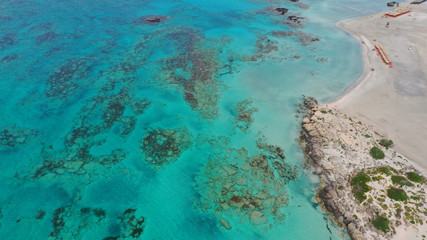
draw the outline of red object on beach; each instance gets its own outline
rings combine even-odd
[[[371,71],[375,71],[375,69],[374,68],[370,68]]]
[[[373,39],[373,41],[376,41],[376,39]]]
[[[407,11],[396,15],[393,15],[385,14],[386,17],[391,17],[395,18],[410,12],[411,11]]]

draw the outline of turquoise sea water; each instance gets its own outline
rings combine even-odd
[[[295,116],[302,94],[312,96],[324,102],[333,99],[354,81],[362,70],[359,46],[351,37],[334,26],[335,22],[385,9],[385,1],[342,1],[334,0],[293,2],[269,0],[197,0],[125,1],[4,0],[0,4],[0,100],[1,106],[0,131],[0,239],[348,239],[346,233],[332,222],[312,200],[319,180],[303,168],[304,156],[297,142],[300,119]],[[287,20],[289,15],[304,17],[299,25]],[[289,8],[284,16],[273,10],[278,7]]]

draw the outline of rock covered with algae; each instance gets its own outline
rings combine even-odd
[[[218,40],[207,38],[201,30],[186,26],[185,27],[163,28],[156,31],[150,34],[144,35],[132,49],[133,63],[141,62],[152,63],[153,67],[150,71],[161,81],[175,87],[181,92],[184,100],[189,106],[203,118],[208,119],[215,119],[218,114],[218,102],[225,87],[220,77],[226,74],[232,74],[233,70],[233,59],[228,55],[222,53],[230,39],[226,38],[222,38]],[[153,58],[154,52],[147,51],[147,49],[172,49],[173,55],[167,54],[161,58]]]
[[[254,121],[253,114],[258,111],[258,109],[252,106],[253,101],[251,99],[247,99],[238,103],[234,106],[234,109],[237,114],[237,115],[234,120],[235,120],[235,127],[237,127],[243,131],[244,132],[248,131],[249,128],[253,122]]]
[[[52,230],[47,239],[80,239],[89,232],[95,231],[109,227],[114,221],[120,228],[116,235],[103,238],[104,240],[133,239],[140,239],[144,231],[146,224],[145,217],[137,215],[137,208],[128,208],[121,214],[115,215],[115,213],[108,213],[105,209],[85,207],[79,208],[74,205],[69,205],[67,206],[58,208],[53,211],[51,220]],[[36,218],[39,222],[44,218],[44,214],[42,218]],[[115,220],[111,221],[111,216]]]
[[[210,213],[218,218],[221,225],[227,229],[231,229],[232,225],[228,219],[239,219],[240,222],[249,222],[254,226],[264,225],[268,223],[281,223],[286,218],[281,209],[288,204],[288,196],[285,185],[294,180],[298,176],[295,167],[286,162],[281,148],[276,146],[266,144],[263,139],[259,139],[257,144],[259,153],[254,155],[249,155],[247,150],[243,148],[239,149],[230,148],[230,139],[225,137],[207,139],[201,138],[204,140],[198,139],[197,143],[207,142],[212,146],[218,146],[222,150],[214,151],[207,157],[208,159],[202,167],[200,172],[195,176],[196,188],[200,195],[200,199],[195,201],[195,207],[203,212]]]
[[[10,127],[8,128],[0,129],[0,147],[2,146],[6,147],[6,146],[10,147],[14,147],[23,144],[30,138],[34,137],[39,134],[38,133],[37,131],[30,129],[25,129],[14,127]]]
[[[88,63],[88,59],[82,58],[76,59],[71,59],[66,62],[61,66],[52,74],[50,76],[47,82],[48,86],[47,90],[45,92],[46,96],[52,98],[65,98],[69,96],[76,91],[79,85],[79,81],[87,77],[90,71],[90,67]]]
[[[157,167],[161,167],[177,160],[183,152],[189,148],[192,144],[192,135],[190,131],[184,127],[174,129],[165,129],[159,128],[151,130],[145,135],[141,144],[141,149],[145,155],[145,159],[148,163]]]

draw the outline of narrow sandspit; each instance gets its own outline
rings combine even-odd
[[[363,50],[363,56],[365,64],[364,71],[358,80],[341,96],[328,105],[355,116],[385,133],[386,137],[391,138],[396,144],[396,150],[427,170],[427,40],[427,3],[416,5],[401,3],[400,8],[410,7],[412,12],[393,18],[384,16],[385,12],[349,20],[341,21],[337,25],[351,34],[360,42]],[[383,62],[375,49],[376,44],[381,44],[392,62],[391,66]]]
[[[425,239],[427,235],[426,180],[426,171],[395,150],[393,140],[386,138],[383,133],[362,122],[355,117],[347,115],[333,108],[323,106],[319,107],[314,99],[309,98],[304,100],[305,116],[302,123],[302,128],[300,141],[313,172],[321,177],[322,183],[317,194],[317,201],[322,203],[326,211],[332,214],[338,223],[346,227],[352,239]]]

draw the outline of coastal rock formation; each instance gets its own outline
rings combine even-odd
[[[356,119],[330,108],[317,106],[316,100],[306,97],[302,106],[305,110],[305,116],[302,121],[301,145],[305,152],[309,161],[313,166],[314,172],[320,176],[323,183],[318,192],[317,198],[323,203],[326,210],[333,215],[337,222],[346,226],[349,234],[354,239],[390,239],[397,233],[412,231],[418,231],[419,235],[425,234],[426,229],[423,225],[427,219],[426,215],[427,211],[425,204],[426,190],[425,178],[417,166],[413,164],[403,156],[394,151],[392,147],[392,142],[376,131]]]

